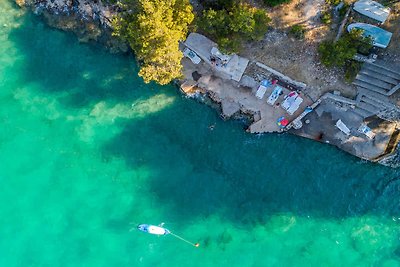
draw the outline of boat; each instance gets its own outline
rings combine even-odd
[[[376,20],[380,22],[380,23],[384,23],[388,17],[390,13],[390,8],[388,8],[384,6],[377,2],[370,0],[360,0],[356,2],[355,1],[353,9],[359,13],[368,17]]]
[[[163,223],[158,226],[147,224],[139,224],[137,227],[137,229],[143,232],[144,232],[155,235],[170,235],[178,239],[191,245],[195,247],[199,247],[201,245],[198,243],[193,243],[173,233],[167,229],[163,227],[161,227],[165,224]]]
[[[141,224],[137,226],[138,230],[148,233],[156,235],[166,235],[171,233],[169,230],[160,226],[156,226],[147,224]]]
[[[389,45],[392,35],[392,33],[373,25],[364,23],[353,23],[349,25],[348,25],[347,29],[349,32],[354,29],[359,29],[363,30],[363,34],[361,34],[365,37],[371,37],[373,42],[373,45],[380,48],[385,48]]]

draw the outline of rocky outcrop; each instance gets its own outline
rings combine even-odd
[[[85,42],[94,41],[102,43],[113,52],[124,52],[128,51],[128,45],[123,41],[112,36],[112,28],[111,19],[117,14],[118,10],[117,6],[104,3],[100,0],[15,0],[19,6],[29,8],[36,14],[42,16],[50,26],[60,29],[73,32],[77,35],[80,41]]]

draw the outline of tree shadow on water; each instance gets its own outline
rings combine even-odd
[[[26,14],[21,19],[22,27],[17,27],[10,33],[9,38],[13,43],[19,54],[23,56],[21,83],[35,83],[39,84],[38,88],[44,93],[50,94],[54,97],[58,96],[58,101],[65,106],[78,108],[87,106],[99,101],[105,100],[117,102],[139,97],[145,92],[151,90],[140,90],[143,84],[136,75],[137,68],[132,55],[119,55],[111,54],[102,46],[95,44],[80,44],[74,34],[65,32],[49,27],[37,16],[30,14]]]
[[[132,170],[143,165],[151,169],[150,189],[159,202],[169,204],[171,216],[183,221],[217,215],[241,225],[263,221],[274,213],[291,213],[301,216],[339,218],[362,215],[368,213],[391,215],[399,212],[399,184],[393,179],[399,174],[395,170],[373,164],[365,163],[330,146],[288,135],[270,135],[258,136],[246,134],[236,122],[222,122],[208,107],[188,101],[178,99],[177,103],[162,111],[147,115],[145,119],[128,120],[122,132],[118,134],[103,147],[103,157],[122,157]],[[29,15],[24,18],[25,26],[14,29],[9,38],[24,57],[23,82],[40,84],[39,88],[45,93],[59,97],[60,102],[69,107],[85,107],[103,100],[119,102],[142,97],[146,94],[152,94],[134,74],[134,62],[111,54],[96,45],[79,45],[75,36],[47,28],[38,18]]]
[[[400,195],[397,191],[383,197],[385,180],[398,174],[395,170],[374,164],[363,163],[358,159],[327,145],[322,145],[312,141],[288,135],[265,135],[260,137],[246,133],[234,122],[222,122],[207,108],[186,101],[166,111],[151,115],[144,121],[132,121],[127,124],[124,131],[104,146],[103,155],[124,158],[129,166],[134,169],[144,165],[152,170],[153,175],[150,180],[150,189],[160,203],[172,205],[169,214],[182,220],[193,220],[213,215],[217,215],[241,225],[245,225],[264,221],[271,215],[278,213],[291,213],[296,215],[338,219],[345,217],[358,216],[369,213],[384,215],[391,215],[399,212],[398,202]],[[210,129],[209,124],[215,122],[215,127]]]

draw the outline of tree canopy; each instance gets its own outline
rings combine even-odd
[[[322,42],[319,48],[319,53],[321,58],[321,62],[325,65],[329,67],[335,66],[342,67],[350,60],[352,60],[354,56],[357,52],[366,53],[370,50],[372,46],[372,42],[371,38],[362,37],[363,31],[354,29],[349,33],[339,39],[336,43],[332,41],[326,41]]]
[[[124,13],[114,20],[114,34],[126,39],[132,48],[141,66],[139,73],[146,83],[154,81],[160,84],[169,84],[173,79],[181,77],[181,60],[183,56],[179,48],[179,41],[184,40],[187,34],[189,24],[193,21],[194,17],[192,11],[192,7],[188,0],[136,0],[123,3],[125,9],[130,11]]]
[[[267,30],[268,24],[270,20],[265,11],[242,4],[233,5],[231,8],[225,9],[215,10],[211,8],[203,11],[202,15],[198,22],[198,27],[212,38],[216,40],[222,50],[229,52],[238,52],[243,41],[248,40],[258,40],[262,39]]]
[[[345,78],[349,81],[353,79],[358,72],[360,68],[361,64],[353,60],[354,55],[358,52],[364,54],[368,54],[372,46],[372,39],[369,37],[363,37],[363,31],[354,29],[351,32],[345,35],[336,42],[330,41],[326,41],[321,43],[319,47],[319,52],[321,61],[325,66],[330,67],[336,66],[339,67],[343,67],[345,72]]]

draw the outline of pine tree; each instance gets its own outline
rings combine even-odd
[[[154,81],[160,84],[167,84],[176,78],[181,77],[181,60],[183,56],[179,48],[179,41],[184,40],[187,34],[189,24],[193,21],[194,17],[189,0],[138,0],[133,3],[128,4],[129,8],[133,11],[132,14],[122,16],[115,21],[115,33],[127,39],[141,65],[139,73],[146,83]]]

